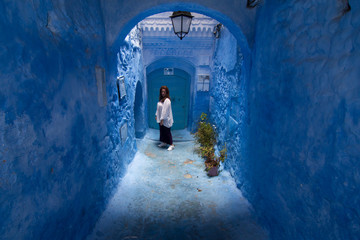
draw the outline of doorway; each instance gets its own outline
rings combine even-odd
[[[174,122],[172,129],[176,130],[185,128],[188,126],[188,122],[190,87],[190,75],[186,72],[180,69],[175,68],[167,69],[162,68],[153,71],[147,75],[148,89],[148,112],[149,126],[150,128],[159,129],[159,126],[155,119],[155,115],[157,104],[159,100],[159,91],[160,87],[164,85],[169,88],[173,114]]]

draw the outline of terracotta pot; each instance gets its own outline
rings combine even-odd
[[[218,171],[218,166],[216,166],[211,168],[207,171],[209,172],[206,174],[210,177],[218,176],[219,172]]]

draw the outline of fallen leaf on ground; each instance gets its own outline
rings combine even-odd
[[[156,155],[150,152],[145,152],[145,155],[149,156],[147,157],[155,158],[156,156]]]
[[[186,164],[191,164],[195,161],[188,159],[183,163]]]

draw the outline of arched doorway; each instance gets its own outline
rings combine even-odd
[[[190,93],[188,113],[188,130],[190,130],[192,126],[191,124],[194,120],[193,117],[194,113],[193,115],[194,108],[193,110],[194,98],[194,84],[195,80],[196,68],[193,64],[192,62],[186,60],[186,59],[179,57],[164,57],[160,59],[153,62],[146,67],[146,73],[150,73],[156,70],[160,69],[169,68],[173,68],[180,69],[184,71],[190,75],[190,88],[189,86]],[[153,113],[147,116],[149,116],[153,118]],[[150,112],[147,108],[146,113]],[[146,122],[150,122],[147,119]],[[147,101],[145,105],[147,106]],[[148,97],[146,94],[146,98]],[[146,93],[147,95],[147,90]]]
[[[186,72],[180,69],[175,68],[171,68],[172,74],[170,75],[165,72],[169,69],[162,68],[153,71],[147,75],[148,97],[148,115],[149,127],[151,128],[160,129],[154,117],[158,100],[159,100],[159,91],[160,87],[164,85],[168,87],[170,91],[170,95],[172,104],[172,109],[174,120],[174,124],[172,129],[183,129],[187,127],[188,123],[189,103],[190,97],[190,75]]]
[[[143,137],[145,133],[144,114],[143,93],[142,86],[140,81],[138,81],[136,85],[135,95],[134,108],[134,116],[135,124],[134,122],[135,133],[135,137],[137,138],[141,138]]]
[[[152,127],[157,128],[158,126],[155,121],[154,115],[155,115],[156,102],[158,101],[159,89],[161,85],[167,85],[170,89],[170,96],[172,97],[174,114],[182,111],[177,111],[177,107],[175,105],[178,101],[176,91],[182,92],[177,86],[185,86],[185,92],[179,95],[179,100],[183,99],[184,100],[189,99],[189,94],[186,93],[189,89],[186,85],[190,78],[186,77],[176,79],[177,72],[179,71],[178,66],[174,66],[173,72],[175,76],[169,75],[164,75],[164,68],[172,68],[168,66],[160,66],[152,70],[154,71],[147,71],[147,81],[143,82],[145,86],[146,90],[144,92],[148,94],[144,98],[147,103],[148,111],[148,117],[149,126]],[[245,52],[249,53],[248,51],[246,39],[242,35],[240,31],[238,35],[242,41]],[[189,122],[186,123],[186,112],[189,112],[184,110],[183,114],[184,118],[180,117],[174,116],[175,120],[175,124],[180,122],[176,119],[183,119],[184,123],[188,124]],[[202,73],[199,71],[195,71],[195,78],[193,78],[194,83],[198,80],[197,76]],[[172,129],[179,129],[184,128],[187,126],[185,124],[180,127],[175,125]],[[155,156],[150,151],[145,153],[145,155],[150,157]],[[203,63],[206,61],[201,61],[203,62],[195,63],[203,66],[208,66]],[[244,54],[245,59],[250,63],[250,58],[246,58],[247,54]],[[153,147],[158,149],[155,144],[152,144],[151,148]],[[116,44],[112,45],[116,50]],[[189,104],[183,104],[184,108]],[[186,81],[184,85],[184,79],[189,79]],[[121,37],[118,37],[119,41],[121,41]],[[148,12],[142,14],[148,15]],[[160,9],[155,10],[160,12]],[[204,11],[205,15],[208,12]],[[178,55],[173,56],[178,58]],[[219,15],[214,14],[215,17]],[[195,65],[195,69],[196,67],[199,65]],[[187,72],[188,75],[191,72]],[[196,91],[196,87],[193,91]],[[139,17],[140,19],[143,17]]]

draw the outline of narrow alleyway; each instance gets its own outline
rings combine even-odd
[[[137,140],[138,151],[133,161],[129,166],[127,172],[119,185],[116,193],[88,239],[182,239],[236,239],[253,240],[267,239],[265,234],[251,216],[251,207],[246,199],[241,194],[229,172],[223,170],[218,177],[211,178],[207,177],[202,159],[195,153],[195,147],[190,134],[186,131],[174,131],[173,134],[176,147],[172,152],[157,147],[158,142],[153,140],[157,135],[157,130],[150,130],[143,140]]]

